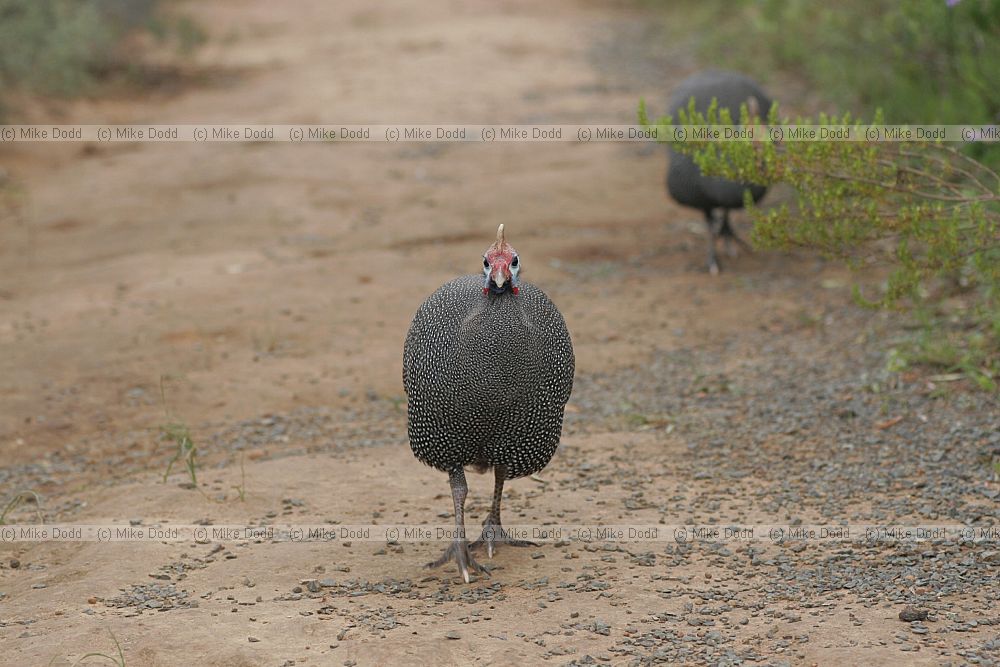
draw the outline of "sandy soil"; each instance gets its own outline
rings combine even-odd
[[[634,504],[637,487],[649,498],[713,495],[728,482],[693,475],[691,440],[655,418],[589,418],[601,394],[622,402],[620,378],[671,352],[730,348],[729,365],[757,358],[761,336],[780,348],[816,337],[815,321],[834,309],[848,309],[844,275],[810,257],[760,253],[731,260],[716,280],[704,272],[704,240],[698,217],[665,201],[663,151],[645,145],[603,144],[455,144],[17,145],[0,153],[11,182],[0,193],[0,443],[2,496],[24,487],[40,493],[48,520],[239,523],[289,517],[303,521],[440,523],[450,507],[444,476],[415,462],[406,444],[400,349],[411,316],[426,295],[455,275],[474,272],[497,224],[503,222],[529,276],[558,302],[573,335],[585,400],[571,399],[565,443],[543,478],[510,483],[505,512],[525,523],[559,519],[651,522],[673,520],[667,500]],[[596,552],[577,545],[500,550],[492,577],[463,586],[452,569],[422,570],[442,545],[260,543],[212,544],[0,544],[0,665],[69,664],[87,651],[111,651],[110,629],[132,665],[520,664],[684,659],[673,648],[657,657],[653,629],[694,638],[690,661],[724,661],[723,649],[750,659],[801,664],[940,664],[969,637],[952,633],[900,653],[898,607],[861,604],[848,593],[796,615],[756,595],[776,573],[735,571],[715,564],[711,552],[681,559],[672,544]],[[308,2],[223,1],[185,6],[212,34],[188,69],[208,75],[148,95],[59,105],[65,122],[630,122],[639,96],[655,102],[698,64],[632,5],[571,2]],[[171,416],[188,424],[202,451],[204,494],[183,487],[183,474],[159,483],[170,449],[157,435],[166,419],[158,388],[162,377]],[[120,603],[123,590],[152,585],[173,586],[169,611]],[[750,486],[727,502],[729,517],[768,518]],[[491,480],[474,476],[468,513],[471,532],[488,508]],[[718,625],[691,622],[709,587],[719,595]],[[292,593],[302,580],[327,577],[339,583],[317,592]],[[951,598],[996,618],[995,603],[974,596]],[[241,480],[238,451],[246,452],[244,503],[230,489]],[[31,520],[29,507],[12,518]]]

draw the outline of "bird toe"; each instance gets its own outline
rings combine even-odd
[[[471,573],[480,574],[490,577],[489,571],[474,560],[469,551],[470,544],[464,540],[455,540],[444,552],[437,560],[425,564],[427,568],[435,568],[455,560],[459,571],[465,583],[471,583]]]

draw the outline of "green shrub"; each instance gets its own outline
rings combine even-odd
[[[114,46],[116,35],[109,22],[103,18],[95,2],[83,2],[32,0],[0,0],[0,75],[6,87],[21,85],[44,93],[66,95],[79,93],[92,83],[94,69],[101,66]]]
[[[896,308],[910,306],[918,324],[917,333],[890,349],[890,366],[918,364],[970,377],[981,387],[995,391],[1000,373],[1000,157],[1000,144],[974,143],[959,147],[930,143],[753,143],[737,142],[677,145],[679,150],[690,152],[706,172],[764,184],[788,183],[796,190],[795,202],[766,210],[750,206],[754,244],[769,248],[808,247],[846,261],[854,270],[889,269],[889,277],[880,293],[863,295],[856,289],[857,299],[866,305]],[[764,80],[791,76],[805,82],[828,106],[892,124],[944,124],[983,125],[1000,121],[1000,0],[845,0],[834,4],[800,0],[713,0],[690,2],[646,0],[665,11],[665,25],[685,25],[677,40],[690,36],[703,64],[742,70]],[[815,122],[851,123],[851,116],[821,117]],[[719,119],[689,118],[695,124]]]
[[[820,3],[813,0],[758,0],[737,2],[712,0],[695,6],[670,4],[671,15],[693,16],[705,38],[700,43],[700,56],[708,63],[744,70],[759,77],[774,71],[793,72],[838,109],[850,109],[869,118],[880,108],[890,124],[983,124],[1000,120],[1000,0],[962,0],[950,6],[943,0],[845,0],[835,3]],[[994,166],[1000,165],[1000,147],[978,144],[969,147],[969,154]]]
[[[204,34],[189,18],[162,16],[155,11],[160,3],[155,0],[0,0],[0,90],[18,88],[49,95],[71,96],[88,92],[99,79],[111,72],[128,70],[134,66],[130,54],[121,53],[120,46],[123,36],[135,29],[148,30],[161,40],[175,36],[180,52],[190,51],[204,41]]]
[[[924,321],[924,336],[911,347],[913,360],[964,372],[985,389],[997,389],[993,378],[1000,375],[1000,175],[947,143],[935,142],[794,141],[774,142],[768,137],[763,140],[697,141],[672,142],[675,149],[692,155],[704,173],[761,185],[788,184],[796,191],[795,201],[768,208],[755,207],[748,191],[745,203],[754,226],[751,238],[757,246],[768,248],[806,247],[843,260],[856,270],[888,266],[890,273],[881,292],[870,296],[855,290],[857,300],[871,307],[912,307]],[[676,118],[678,125],[730,125],[734,119],[713,104],[706,115],[696,112],[693,103]],[[775,106],[766,121],[771,128],[799,125],[857,125],[851,117],[781,120]],[[661,138],[673,137],[670,116],[656,120]],[[642,125],[652,125],[640,103],[639,118]],[[743,125],[751,122],[744,104],[739,122]],[[884,123],[880,114],[872,123]]]

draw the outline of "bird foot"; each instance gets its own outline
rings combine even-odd
[[[505,544],[516,547],[539,546],[537,543],[512,538],[499,522],[489,517],[483,523],[483,530],[480,538],[471,544],[469,548],[477,548],[485,545],[487,550],[488,557],[492,559],[497,544]]]
[[[463,538],[457,538],[452,543],[444,552],[442,556],[433,562],[427,563],[426,567],[431,568],[438,567],[453,560],[457,563],[459,571],[466,583],[470,583],[470,572],[483,574],[489,577],[489,571],[478,564],[472,557],[469,551],[469,543]]]

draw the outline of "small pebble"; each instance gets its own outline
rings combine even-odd
[[[445,634],[446,638],[450,640],[457,640],[461,638],[461,635],[456,631],[450,631]]]

